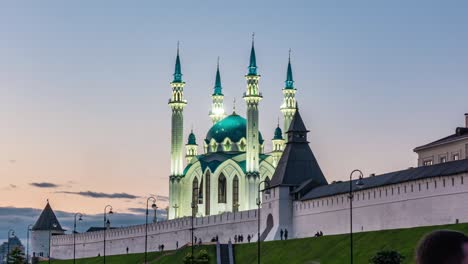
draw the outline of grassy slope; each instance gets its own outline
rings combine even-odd
[[[274,264],[278,263],[299,264],[317,262],[323,264],[338,264],[349,263],[349,235],[336,235],[317,238],[310,238],[262,243],[262,263]],[[390,249],[397,250],[406,257],[404,264],[414,263],[414,250],[418,242],[423,235],[433,230],[444,229],[458,230],[468,234],[468,224],[436,226],[373,232],[354,233],[354,257],[355,263],[362,264],[370,263],[367,261],[378,251],[384,249]],[[244,264],[252,263],[256,263],[256,251],[257,249],[255,244],[236,245],[235,252],[236,262]]]
[[[156,252],[152,252],[148,253],[148,263],[169,264],[182,263],[184,258],[186,254],[191,252],[191,248],[189,247],[178,251],[168,251],[163,254]],[[106,263],[111,264],[139,264],[144,263],[144,254],[130,254],[126,255],[122,255],[106,256]],[[210,256],[211,263],[216,263],[216,250],[215,246],[203,246],[194,248],[195,256],[199,250],[203,249],[207,250],[207,251]],[[103,264],[103,257],[95,257],[93,258],[80,259],[76,261],[76,264]],[[54,264],[72,264],[74,260],[52,260],[51,263]],[[48,263],[47,261],[40,263]]]
[[[313,261],[323,264],[338,264],[349,263],[349,235],[335,235],[316,238],[309,238],[280,241],[266,242],[262,243],[262,263],[275,264],[285,263],[292,264],[314,263]],[[390,249],[397,250],[406,257],[405,264],[414,263],[413,258],[414,250],[420,238],[425,234],[433,230],[442,229],[447,229],[458,230],[468,234],[468,224],[437,226],[369,232],[357,233],[354,235],[355,263],[360,264],[366,264],[371,257],[378,251],[384,249]],[[150,253],[148,258],[152,264],[174,264],[181,263],[185,255],[190,252],[190,248],[185,248],[178,251],[171,251],[165,252],[163,257],[160,253],[154,252]],[[243,264],[253,264],[257,262],[256,256],[257,250],[256,243],[235,245],[235,253],[236,263]],[[143,263],[143,254],[129,254],[131,255],[110,256],[106,258],[106,262],[110,264],[132,264]],[[78,260],[78,264],[102,264],[102,257],[100,258],[94,258]],[[210,255],[211,263],[215,263],[216,256],[215,246],[202,246],[201,248],[206,249]],[[68,260],[64,261],[52,261],[52,263],[59,264],[71,264],[73,261]],[[198,246],[195,251],[199,250]]]

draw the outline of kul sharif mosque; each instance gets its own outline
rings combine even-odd
[[[171,130],[171,171],[169,185],[170,206],[169,211],[169,219],[193,215],[200,216],[216,215],[225,212],[234,212],[247,210],[255,208],[258,195],[258,183],[264,180],[269,183],[284,149],[285,143],[283,131],[287,132],[296,111],[295,89],[293,79],[290,56],[288,62],[285,86],[282,90],[284,99],[280,109],[284,117],[283,129],[278,126],[275,130],[272,142],[273,150],[266,155],[264,147],[264,139],[259,129],[259,105],[263,97],[259,85],[260,76],[257,69],[254,41],[253,38],[248,69],[245,76],[247,84],[243,97],[247,109],[245,118],[234,110],[232,114],[226,115],[224,108],[224,99],[218,63],[209,116],[213,124],[201,141],[197,139],[192,130],[185,145],[183,137],[184,132],[183,111],[188,102],[184,98],[184,89],[185,83],[182,77],[182,70],[178,48],[176,58],[174,78],[170,84],[172,88],[172,96],[169,100],[169,105],[172,111]],[[199,143],[203,146],[204,153],[199,155],[198,150]],[[187,163],[184,168],[184,158]]]

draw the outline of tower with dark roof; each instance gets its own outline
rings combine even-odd
[[[188,137],[188,140],[186,146],[186,159],[188,164],[194,156],[198,155],[198,150],[197,152],[198,145],[196,142],[196,138],[194,132],[193,134],[193,130],[191,130],[191,132]]]
[[[284,142],[283,133],[279,125],[279,121],[278,119],[278,124],[274,132],[274,136],[272,140],[272,143],[273,149],[271,153],[271,154],[273,157],[274,166],[276,167],[282,155],[284,147]]]
[[[63,235],[65,230],[62,227],[48,201],[36,222],[32,228],[31,235],[31,251],[33,255],[40,257],[48,257],[49,249],[49,240],[50,236],[57,235]]]

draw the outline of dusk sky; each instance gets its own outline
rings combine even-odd
[[[118,213],[127,216],[144,207],[148,194],[160,195],[160,207],[166,207],[170,161],[170,109],[167,103],[171,93],[170,83],[173,74],[177,41],[180,41],[180,52],[187,104],[184,123],[186,139],[192,125],[200,145],[212,123],[208,117],[218,55],[219,57],[226,112],[231,113],[235,97],[237,112],[245,117],[245,107],[242,97],[245,87],[252,32],[254,32],[261,91],[264,97],[260,105],[260,129],[266,141],[265,151],[271,151],[271,139],[279,117],[289,49],[293,49],[291,58],[300,111],[308,129],[310,144],[328,181],[348,179],[350,171],[359,167],[366,174],[381,173],[408,168],[417,164],[413,148],[453,133],[456,127],[464,125],[464,113],[468,111],[468,1],[372,1],[363,1],[137,1],[7,1],[0,3],[0,232],[5,235],[8,228],[16,228],[21,237],[25,237],[26,226],[38,218],[30,209],[43,209],[47,198],[55,211],[101,214],[105,204],[111,204]],[[135,219],[121,224],[140,222],[145,219],[137,215]]]

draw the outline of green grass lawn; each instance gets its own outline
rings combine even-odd
[[[148,263],[155,264],[170,264],[183,263],[184,256],[192,251],[190,247],[181,249],[176,251],[165,251],[164,253],[156,252],[148,252]],[[144,254],[129,254],[127,255],[122,255],[106,256],[106,264],[140,264],[144,263]],[[209,246],[196,246],[194,249],[194,254],[203,249],[207,251],[210,257],[210,263],[216,263],[216,247],[213,245]],[[78,264],[103,264],[103,257],[92,257],[94,258],[77,259],[76,262]],[[52,260],[51,263],[54,264],[72,264],[74,260]],[[40,263],[42,264],[49,263],[45,261]]]
[[[266,242],[261,244],[261,263],[276,264],[284,263],[293,264],[315,263],[328,264],[342,264],[349,263],[349,235],[335,235],[315,238],[293,239],[295,240]],[[356,233],[353,237],[354,243],[354,263],[361,264],[365,264],[369,263],[369,259],[378,251],[385,249],[389,249],[396,250],[406,257],[404,264],[414,263],[414,251],[420,238],[425,234],[433,230],[442,229],[458,230],[468,234],[468,224],[460,224],[456,225],[450,225],[391,230],[371,232]],[[235,245],[235,253],[236,263],[247,264],[256,263],[256,244],[249,244]]]
[[[268,264],[310,264],[314,263],[329,264],[344,264],[349,263],[349,235],[334,235],[315,238],[294,239],[286,241],[281,241],[263,242],[261,246],[262,252],[261,263]],[[378,251],[385,249],[396,250],[406,257],[404,264],[410,264],[414,263],[414,250],[418,242],[423,235],[433,230],[442,229],[458,230],[468,234],[468,224],[436,226],[370,232],[354,233],[354,259],[356,264],[367,264],[369,259]],[[175,264],[182,263],[185,255],[191,251],[190,247],[175,251],[167,251],[162,254],[158,252],[153,252],[149,253],[149,263],[156,264]],[[257,250],[256,243],[242,244],[235,245],[235,258],[237,264],[253,264],[257,263]],[[139,264],[143,263],[144,254],[131,254],[127,255],[110,256],[106,257],[106,263],[111,264]],[[216,248],[214,245],[197,247],[196,246],[195,253],[201,249],[206,249],[210,256],[210,263],[216,263]],[[93,258],[76,260],[78,264],[98,264],[102,263],[102,257],[98,258]],[[51,263],[58,264],[72,264],[70,260],[56,260]]]

